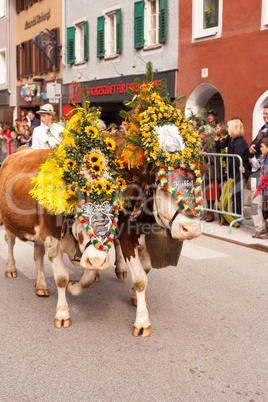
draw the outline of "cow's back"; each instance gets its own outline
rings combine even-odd
[[[2,165],[0,171],[0,211],[1,219],[6,228],[20,238],[24,240],[30,235],[35,235],[35,228],[40,222],[40,217],[37,212],[37,201],[30,196],[29,192],[33,187],[31,180],[40,170],[41,164],[45,162],[45,158],[53,151],[49,150],[33,150],[26,146],[20,148],[17,152],[9,156]]]

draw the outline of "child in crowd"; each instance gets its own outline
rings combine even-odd
[[[263,239],[268,239],[268,225],[267,220],[268,206],[268,137],[261,139],[260,149],[262,154],[260,172],[260,183],[252,198],[252,217],[255,229],[255,234],[251,237]]]

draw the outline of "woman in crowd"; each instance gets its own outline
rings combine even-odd
[[[241,201],[242,191],[249,177],[251,170],[251,165],[249,161],[249,152],[248,145],[244,137],[244,127],[241,119],[235,118],[230,120],[227,124],[228,128],[228,134],[225,139],[220,139],[218,135],[213,136],[216,143],[217,149],[223,149],[227,147],[228,149],[227,153],[231,155],[239,155],[242,159],[242,166],[240,169],[240,164],[238,158],[228,158],[228,166],[226,166],[227,171],[229,174],[229,178],[234,178],[235,192],[235,200],[234,205],[235,207],[234,212],[240,215],[242,211],[241,210]],[[240,170],[242,170],[243,182],[241,182],[241,174]]]

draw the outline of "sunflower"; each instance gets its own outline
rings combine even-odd
[[[105,182],[104,184],[103,180],[97,180],[95,181],[94,182],[94,191],[99,195],[103,192],[105,191]]]
[[[105,140],[107,147],[108,150],[111,151],[115,150],[116,146],[115,142],[112,138],[108,137]]]
[[[76,165],[76,161],[73,160],[69,158],[67,159],[66,159],[63,165],[63,168],[66,170],[74,170]]]
[[[92,154],[91,152],[88,158],[88,162],[89,164],[102,163],[102,159],[101,155],[96,152],[92,152]]]
[[[77,192],[78,187],[78,183],[77,182],[73,182],[68,188],[66,192],[66,194],[67,192],[69,196],[75,196]]]
[[[126,186],[126,181],[122,178],[117,178],[116,181],[116,183],[120,190],[123,190]]]
[[[82,188],[82,191],[89,197],[92,190],[92,187],[91,183],[87,182]]]
[[[115,190],[115,185],[109,181],[107,181],[104,183],[105,187],[104,185],[104,189],[106,193],[106,194],[111,195]]]
[[[101,163],[97,162],[97,163],[92,164],[90,168],[90,171],[94,174],[98,175],[104,170],[104,166]]]
[[[98,134],[98,129],[96,127],[90,126],[86,126],[84,130],[85,132],[93,138],[96,138]]]
[[[114,162],[116,168],[119,169],[124,169],[124,166],[123,161],[122,161],[118,159],[117,158]]]

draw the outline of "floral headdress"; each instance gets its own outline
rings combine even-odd
[[[41,170],[37,177],[32,179],[34,186],[30,193],[47,210],[55,214],[64,213],[69,213],[76,209],[81,200],[85,200],[88,202],[102,202],[106,200],[110,200],[115,201],[120,204],[122,200],[122,196],[126,183],[123,173],[124,166],[117,156],[117,150],[115,142],[111,137],[105,137],[99,123],[100,113],[99,109],[89,108],[89,102],[85,101],[86,108],[77,108],[72,111],[73,115],[63,131],[63,140],[41,166]]]
[[[123,160],[128,164],[129,168],[150,167],[150,172],[157,174],[162,185],[163,191],[169,189],[178,204],[182,209],[185,214],[192,217],[200,215],[203,209],[201,193],[201,175],[199,169],[199,165],[202,160],[202,156],[200,152],[201,140],[197,133],[192,127],[188,120],[184,115],[181,110],[176,109],[176,103],[182,99],[175,99],[173,103],[167,95],[167,90],[165,80],[153,81],[152,64],[147,62],[147,69],[144,82],[137,80],[138,88],[138,93],[136,94],[128,87],[128,93],[133,96],[132,101],[123,103],[132,110],[128,112],[124,111],[120,115],[129,121],[129,128],[125,148],[122,154]],[[190,208],[183,200],[183,196],[180,192],[176,191],[167,183],[166,172],[176,169],[190,169],[194,171],[196,179],[194,184],[196,204],[194,208]],[[170,146],[163,146],[162,140],[166,137],[166,143]]]

